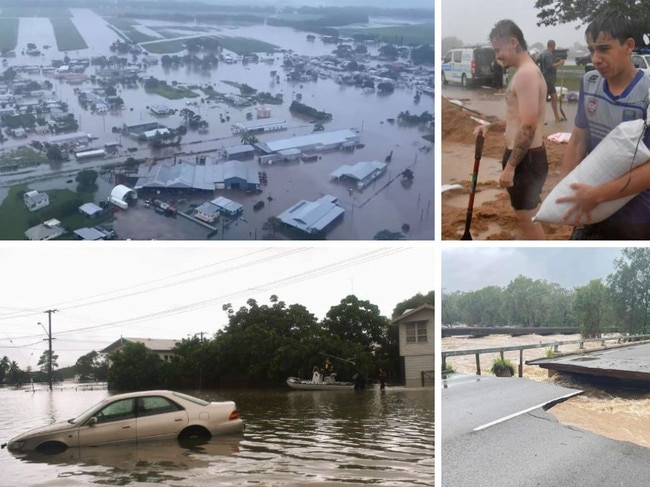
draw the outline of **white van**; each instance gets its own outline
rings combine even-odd
[[[476,47],[472,48],[460,48],[450,50],[445,57],[442,64],[442,80],[443,84],[452,83],[457,83],[464,87],[484,85],[487,85],[499,88],[503,87],[503,69],[496,61],[494,50],[492,47]]]

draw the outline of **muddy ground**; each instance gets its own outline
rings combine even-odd
[[[470,183],[475,157],[475,137],[472,130],[480,124],[476,119],[494,122],[500,120],[497,116],[486,114],[472,108],[472,103],[463,103],[462,108],[443,96],[441,105],[442,121],[442,184],[460,184],[463,188],[443,192],[441,199],[441,235],[444,240],[459,240],[464,231],[470,188]],[[504,124],[495,124],[486,137],[479,169],[471,228],[472,240],[516,240],[522,237],[506,191],[498,187],[498,178],[501,171],[501,158],[505,149],[503,133]],[[546,141],[546,146],[549,164],[549,174],[542,193],[542,200],[559,181],[559,170],[566,145]],[[543,223],[547,239],[560,240],[568,240],[572,230],[572,226],[547,224]],[[544,128],[544,136],[571,130],[571,124],[566,121],[560,124],[548,123]],[[501,100],[503,95],[497,93],[489,95],[495,103]],[[572,119],[567,108],[568,119]],[[549,103],[548,111],[552,113]]]

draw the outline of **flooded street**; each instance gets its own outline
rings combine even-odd
[[[426,130],[389,121],[406,111],[412,114],[433,113],[433,97],[426,95],[415,99],[416,88],[402,85],[388,95],[338,83],[331,77],[305,82],[291,82],[286,79],[282,52],[269,57],[270,62],[221,64],[216,69],[205,71],[184,67],[172,69],[157,65],[149,66],[140,76],[145,79],[151,76],[191,87],[204,98],[205,94],[198,87],[209,85],[219,93],[238,94],[239,90],[224,82],[245,83],[259,91],[284,95],[282,105],[268,105],[272,117],[287,121],[287,130],[257,135],[260,143],[312,133],[313,123],[288,112],[292,100],[300,98],[304,104],[332,114],[332,120],[325,124],[325,130],[355,129],[361,132],[360,141],[364,147],[351,151],[330,151],[321,153],[321,158],[313,162],[300,161],[260,165],[254,158],[243,162],[268,173],[268,183],[255,198],[238,191],[217,191],[203,196],[203,202],[223,195],[244,205],[244,220],[239,222],[240,230],[224,233],[224,239],[261,239],[263,223],[302,200],[314,201],[326,194],[334,195],[345,210],[343,220],[327,235],[327,239],[371,239],[380,230],[403,231],[408,239],[433,239],[434,217],[433,199],[434,171],[432,144],[422,138]],[[132,157],[144,159],[153,157],[161,164],[183,159],[194,162],[197,154],[241,144],[241,136],[231,134],[231,124],[246,121],[248,113],[255,113],[256,106],[237,108],[212,101],[188,105],[188,99],[170,100],[137,88],[117,87],[117,94],[125,101],[125,108],[119,112],[93,113],[80,107],[74,90],[93,88],[90,80],[76,86],[41,74],[29,74],[36,81],[51,80],[56,96],[69,105],[80,125],[80,130],[96,137],[92,147],[118,142],[123,146],[116,161]],[[147,144],[113,132],[113,128],[156,121],[173,129],[185,123],[179,114],[155,118],[147,109],[153,105],[165,105],[176,110],[191,109],[209,123],[208,132],[203,134],[190,130],[183,138],[181,147],[155,151]],[[307,41],[306,33],[287,28],[267,26],[202,26],[217,35],[260,39],[299,54],[314,56],[331,54],[335,47],[320,40]],[[20,54],[28,42],[56,46],[48,19],[22,18],[16,58],[8,59],[9,66],[30,65],[46,65],[64,55],[53,48],[43,50],[40,57]],[[74,21],[90,48],[67,53],[72,59],[110,54],[108,47],[118,37],[97,14],[87,9],[72,9]],[[55,179],[61,187],[82,168],[97,168],[111,161],[99,159],[80,163],[73,159],[55,168],[45,165],[0,175],[0,201],[6,194],[6,186],[45,179]],[[393,156],[384,175],[362,191],[334,181],[329,174],[342,165],[368,161],[384,161],[389,154]],[[406,185],[399,176],[406,168],[413,171],[414,179]],[[254,213],[252,207],[259,200],[270,202],[262,211]],[[194,229],[185,238],[205,238],[203,229]],[[20,144],[12,138],[1,146],[6,151]],[[106,194],[99,192],[95,195],[95,203],[105,200]],[[148,234],[129,236],[135,239],[146,239]],[[96,70],[92,65],[85,72],[91,76]],[[44,142],[48,136],[31,137]],[[156,21],[143,21],[144,25],[155,25]],[[149,226],[155,227],[159,219],[153,219]],[[371,46],[368,51],[377,53],[377,46]],[[270,75],[276,70],[278,79]]]
[[[570,399],[554,406],[549,410],[561,423],[578,427],[619,441],[628,441],[650,448],[650,391],[636,387],[622,387],[559,373],[550,379],[546,370],[534,365],[524,365],[523,377],[527,379],[552,383],[583,390],[583,394]],[[455,350],[488,348],[552,342],[556,341],[578,339],[580,335],[557,335],[545,336],[533,335],[514,337],[498,335],[478,338],[448,337],[442,339],[442,350]],[[472,374],[476,372],[475,355],[467,355],[458,357],[450,357],[448,361],[457,372]],[[546,357],[545,348],[524,350],[524,361]],[[482,373],[488,376],[492,360],[499,354],[481,354]],[[565,345],[560,347],[560,352],[569,353],[577,350],[577,345]],[[505,357],[518,364],[519,352],[506,352]],[[585,343],[587,349],[595,347],[600,343]]]
[[[434,436],[433,389],[388,388],[383,391],[378,390],[329,392],[279,390],[233,391],[215,393],[191,391],[191,394],[210,400],[235,400],[246,428],[243,435],[214,438],[206,444],[191,448],[182,448],[175,442],[156,443],[117,447],[73,448],[59,455],[16,455],[4,449],[0,451],[1,487],[17,486],[158,485],[191,486],[233,485],[302,486],[315,484],[345,486],[369,484],[391,486],[434,486]],[[107,390],[82,391],[68,385],[50,393],[43,388],[35,392],[30,390],[0,389],[0,398],[3,408],[0,418],[0,436],[3,443],[15,435],[33,427],[72,417],[106,396]]]

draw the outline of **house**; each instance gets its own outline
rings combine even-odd
[[[296,229],[309,235],[316,235],[324,233],[335,224],[338,220],[342,218],[345,211],[342,207],[338,205],[338,200],[333,196],[329,195],[325,195],[313,202],[305,200],[300,201],[279,215],[278,219],[287,226]]]
[[[49,196],[45,193],[41,193],[35,190],[33,190],[25,193],[23,197],[25,205],[29,211],[33,212],[45,207],[49,205]]]
[[[207,223],[212,223],[218,219],[220,212],[219,208],[211,202],[205,202],[199,206],[195,208],[195,218],[196,218]]]
[[[54,239],[62,235],[67,231],[62,227],[61,222],[55,219],[51,219],[40,224],[30,228],[25,232],[25,236],[30,240],[34,241],[49,240]]]
[[[180,340],[170,339],[135,338],[122,337],[101,350],[101,353],[105,353],[109,355],[109,361],[110,359],[110,355],[123,349],[128,343],[142,343],[145,347],[158,355],[163,361],[170,361],[173,356],[173,348],[180,343]]]
[[[399,326],[399,345],[400,355],[403,359],[405,383],[406,387],[433,385],[434,377],[434,306],[425,304],[414,309],[408,310],[391,322]]]

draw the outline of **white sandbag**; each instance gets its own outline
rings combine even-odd
[[[551,192],[544,200],[537,214],[533,217],[533,221],[576,225],[575,221],[572,216],[568,222],[561,219],[574,203],[556,203],[558,198],[574,195],[575,191],[570,186],[574,183],[581,183],[593,186],[600,185],[614,180],[627,173],[633,168],[650,160],[650,152],[641,139],[644,132],[644,122],[642,119],[623,122],[613,129],[582,162],[577,165]],[[601,203],[591,213],[591,223],[596,223],[605,219],[617,211],[636,195],[621,198]],[[580,224],[587,223],[585,215]]]

